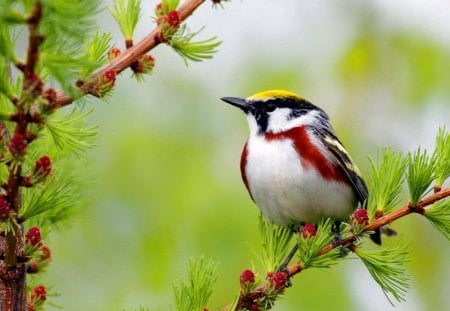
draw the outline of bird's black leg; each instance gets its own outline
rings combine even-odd
[[[288,267],[289,263],[295,255],[298,249],[298,244],[296,243],[289,253],[285,260],[282,263],[276,272],[286,272]],[[291,283],[290,277],[288,277],[285,286],[288,287],[292,286],[292,281]]]
[[[286,272],[288,267],[289,263],[295,255],[298,249],[298,244],[296,243],[289,253],[288,255],[277,270],[276,272]],[[294,233],[299,233],[299,227],[295,225],[291,225],[290,228]],[[286,287],[290,287],[292,284],[290,280],[290,278],[289,277],[286,283]]]
[[[346,256],[348,254],[348,250],[346,248],[341,245],[342,241],[342,236],[340,230],[341,221],[340,220],[336,220],[333,224],[332,227],[332,231],[334,234],[334,238],[332,243],[333,247],[337,247],[340,246],[341,254],[342,257]]]
[[[332,227],[332,231],[334,234],[333,246],[336,247],[340,245],[342,240],[342,235],[341,237],[340,229],[341,221],[337,220],[333,223]]]
[[[287,271],[286,270],[287,268],[289,263],[295,255],[298,249],[298,244],[296,243],[289,253],[285,260],[284,260],[280,266],[277,270],[277,272]]]

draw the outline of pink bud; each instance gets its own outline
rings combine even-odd
[[[7,147],[11,154],[15,157],[20,157],[24,156],[26,150],[28,145],[26,139],[20,134],[15,134],[11,139]]]
[[[109,60],[115,59],[116,58],[121,54],[121,50],[115,47],[113,48],[108,52],[108,56]]]
[[[255,276],[252,270],[247,269],[242,272],[239,279],[242,286],[243,285],[247,285],[251,284],[255,282]]]
[[[279,290],[284,288],[287,282],[287,276],[285,273],[281,272],[276,272],[268,278],[271,285],[275,290]]]
[[[167,23],[172,27],[174,28],[178,28],[180,24],[180,18],[179,13],[175,10],[171,10],[173,11],[168,12],[166,18]]]
[[[357,209],[354,213],[352,217],[353,220],[357,223],[361,225],[367,225],[368,223],[369,218],[368,213],[366,209]]]
[[[37,227],[31,227],[25,235],[25,241],[33,246],[35,246],[41,243],[42,239],[40,229]]]
[[[45,287],[46,286],[40,285],[35,287],[34,287],[31,294],[32,300],[38,300],[45,301],[47,297],[47,291]]]
[[[47,260],[51,259],[51,251],[49,247],[45,245],[41,245],[39,249],[41,253],[40,259],[43,260]]]
[[[26,263],[26,272],[30,274],[34,274],[39,272],[39,264],[37,260],[33,259]]]
[[[0,218],[2,218],[4,217],[12,210],[10,205],[8,201],[2,196],[0,198]]]
[[[155,12],[156,16],[159,16],[163,14],[162,8],[162,4],[160,3],[158,3],[155,8]]]
[[[316,228],[314,224],[306,224],[302,227],[301,232],[302,238],[305,239],[315,236],[317,232]]]
[[[116,73],[113,69],[109,70],[104,73],[105,81],[106,83],[110,83],[114,84],[114,83],[116,79]]]
[[[50,89],[45,90],[44,94],[44,98],[48,100],[48,102],[52,103],[53,102],[56,100],[56,91],[52,88],[48,88]]]
[[[381,218],[384,214],[385,213],[381,210],[376,210],[375,215],[375,219]]]
[[[49,174],[50,176],[52,166],[51,165],[51,161],[49,157],[45,155],[43,156],[41,156],[35,163],[35,173],[38,174],[42,175],[46,178]]]

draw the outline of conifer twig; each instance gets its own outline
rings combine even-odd
[[[375,220],[362,231],[366,232],[373,231],[398,219],[413,213],[417,213],[423,215],[426,207],[440,200],[450,197],[450,188],[444,188],[424,198],[415,205],[407,204],[399,209],[392,212]],[[266,285],[262,284],[252,291],[240,295],[236,306],[236,310],[239,310],[251,302],[255,302],[265,296],[266,290]],[[329,252],[333,249],[340,246],[346,247],[351,245],[356,241],[357,237],[355,236],[350,236],[350,237],[343,239],[339,245],[332,243],[327,245],[320,251],[318,256],[321,256]],[[298,261],[287,267],[286,271],[284,271],[287,277],[292,277],[302,271],[303,269],[302,263]]]
[[[89,82],[95,80],[95,76],[101,76],[105,73],[111,70],[115,71],[116,73],[120,73],[138,60],[149,51],[161,43],[160,38],[162,31],[161,25],[158,25],[153,31],[109,63],[99,69],[86,79],[85,82],[79,85],[79,90],[83,95],[91,93],[95,83]],[[186,0],[179,8],[177,11],[182,22],[191,15],[199,6],[205,2],[205,0]],[[76,99],[62,92],[58,92],[57,97],[51,108],[55,109],[69,105]]]

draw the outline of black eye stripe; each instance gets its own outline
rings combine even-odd
[[[272,112],[278,108],[277,105],[276,105],[273,103],[267,103],[265,107],[265,110],[268,112]]]
[[[255,101],[251,104],[249,112],[254,115],[259,129],[259,133],[262,134],[266,132],[268,126],[269,116],[268,112],[272,112],[279,108],[287,108],[291,110],[291,111],[287,117],[287,120],[291,120],[299,117],[308,113],[313,110],[318,112],[318,115],[317,115],[319,122],[328,121],[328,116],[322,109],[303,99],[299,100],[298,98],[276,98],[265,101]]]

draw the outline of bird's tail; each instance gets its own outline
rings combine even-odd
[[[381,245],[381,234],[388,236],[396,236],[398,232],[386,225],[382,227],[375,230],[370,236],[371,240],[375,243],[379,245]]]

